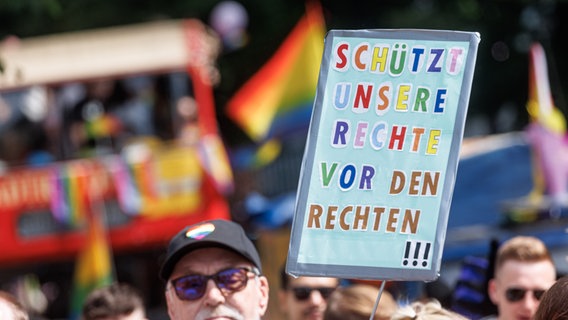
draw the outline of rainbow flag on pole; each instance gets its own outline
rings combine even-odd
[[[530,48],[529,55],[530,59],[529,70],[529,91],[527,104],[526,108],[530,116],[531,124],[526,131],[540,134],[534,137],[541,141],[534,142],[542,147],[546,146],[556,140],[564,141],[558,145],[566,145],[565,141],[568,141],[566,135],[566,120],[563,113],[556,107],[552,98],[548,73],[548,68],[545,51],[540,43],[533,43]],[[528,196],[529,201],[533,203],[541,202],[544,194],[552,192],[560,192],[559,185],[564,185],[564,183],[554,183],[559,176],[552,172],[557,172],[559,168],[563,167],[564,160],[560,157],[561,152],[557,147],[543,149],[551,149],[552,153],[540,153],[533,146],[533,188]],[[555,185],[554,190],[546,190],[547,186]],[[529,130],[538,126],[542,129],[540,130]],[[549,132],[549,135],[541,135],[542,132]]]
[[[298,23],[269,61],[238,91],[228,103],[226,112],[252,139],[258,142],[273,138],[303,127],[307,127],[310,120],[323,51],[325,31],[325,23],[320,6],[312,1],[308,5],[306,14]]]
[[[73,287],[71,301],[70,320],[80,319],[81,312],[83,304],[86,298],[91,291],[99,287],[111,284],[113,281],[113,271],[111,253],[106,237],[105,227],[98,212],[92,212],[89,216],[87,237],[84,248],[80,253],[76,262],[73,283]]]
[[[532,120],[537,122],[553,132],[564,134],[566,131],[566,121],[561,111],[555,107],[550,88],[548,73],[548,68],[545,51],[540,43],[533,43],[530,48],[529,55],[530,59],[529,70],[529,92],[527,105],[527,109]]]

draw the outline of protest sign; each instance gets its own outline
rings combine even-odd
[[[286,269],[292,275],[332,276],[346,278],[394,280],[433,280],[438,277],[460,147],[462,140],[478,44],[480,40],[479,34],[471,32],[425,30],[331,30],[327,35],[309,133],[303,160]]]

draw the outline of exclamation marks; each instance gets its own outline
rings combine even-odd
[[[431,242],[418,241],[414,241],[408,240],[406,242],[404,255],[402,261],[402,265],[406,267],[415,268],[424,268],[428,267],[429,262],[429,258],[431,246]]]
[[[426,245],[424,252],[422,264],[423,267],[426,267],[428,264],[428,258],[430,250],[431,244],[430,242],[427,242]]]
[[[416,244],[414,252],[414,262],[413,260],[412,265],[416,267],[418,264],[419,253],[421,245],[421,243],[420,242],[416,242]]]
[[[409,262],[408,259],[408,258],[410,251],[411,245],[411,241],[407,241],[406,244],[406,248],[402,264],[404,265],[402,266],[407,266]]]

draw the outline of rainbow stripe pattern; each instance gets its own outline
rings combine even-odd
[[[133,168],[120,156],[116,156],[108,162],[110,171],[114,182],[117,195],[118,202],[123,212],[130,215],[137,215],[141,212],[142,204],[142,197],[140,191],[134,178]]]
[[[80,253],[76,261],[71,299],[70,312],[70,319],[80,319],[81,312],[84,301],[90,292],[95,289],[103,286],[110,285],[113,281],[113,272],[111,251],[107,242],[105,228],[96,211],[89,218],[87,239],[84,248]]]
[[[238,91],[228,103],[226,113],[234,121],[255,141],[261,141],[280,136],[309,125],[323,51],[325,31],[325,25],[320,6],[315,3],[309,3],[306,14],[298,23],[269,61]]]
[[[53,167],[52,182],[51,211],[55,219],[59,222],[70,227],[78,227],[84,225],[86,218],[88,185],[87,168],[80,162],[73,162],[65,164],[57,165]]]
[[[211,233],[215,230],[215,226],[211,223],[207,223],[199,225],[198,225],[191,228],[186,232],[186,237],[191,239],[200,240],[202,239]]]
[[[106,114],[96,118],[93,120],[85,123],[85,128],[87,136],[91,138],[97,138],[114,135],[122,130],[122,125],[120,121],[116,117]]]

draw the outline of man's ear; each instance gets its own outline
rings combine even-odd
[[[493,304],[497,305],[499,301],[499,296],[497,292],[498,291],[497,284],[495,279],[490,279],[488,283],[488,293],[489,297],[493,303]]]
[[[268,307],[269,293],[269,286],[267,278],[265,276],[261,276],[260,278],[259,276],[259,284],[260,298],[259,305],[261,313],[260,316],[264,315]]]

